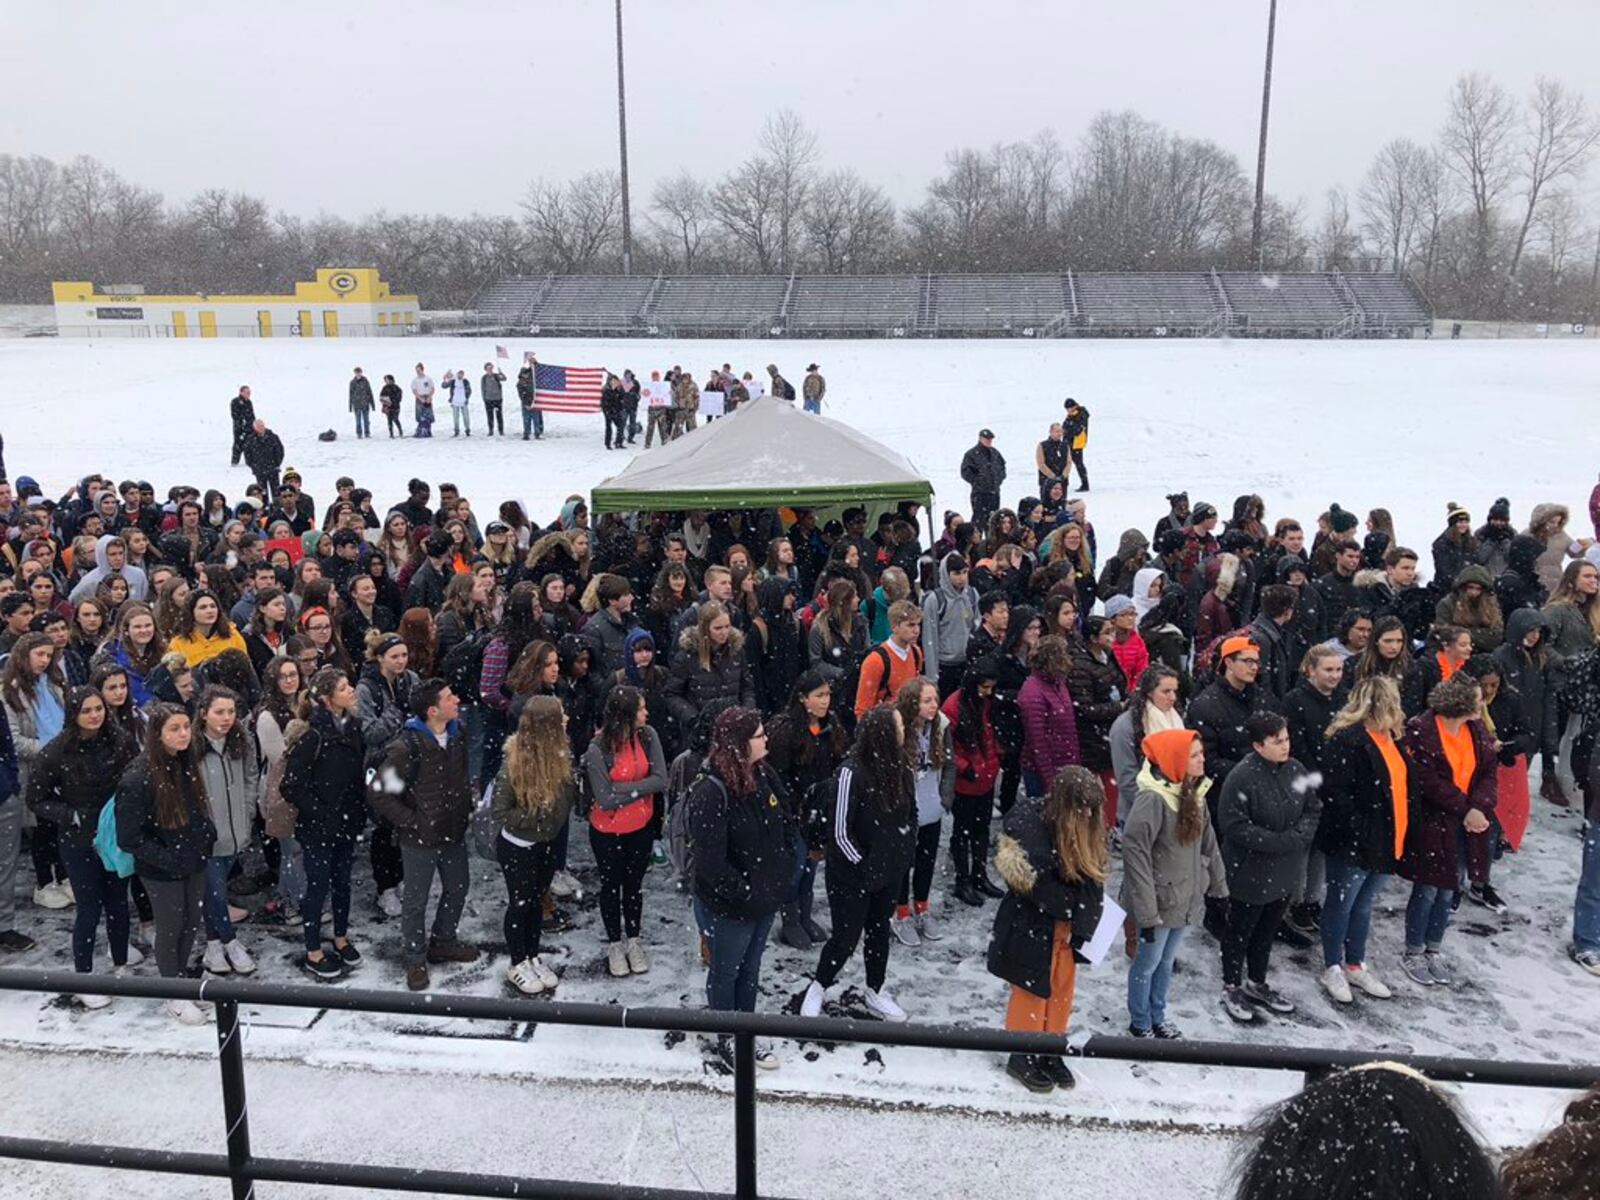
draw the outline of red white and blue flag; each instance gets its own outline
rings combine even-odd
[[[606,371],[602,368],[564,367],[538,362],[535,372],[535,407],[545,412],[588,413],[600,412],[601,397]]]

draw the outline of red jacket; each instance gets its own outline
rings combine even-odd
[[[956,767],[955,792],[960,795],[981,796],[991,794],[1000,772],[1001,758],[999,743],[992,722],[992,699],[985,701],[978,746],[964,746],[954,735],[960,719],[960,692],[956,691],[946,698],[941,709],[951,726],[951,741],[954,747]]]
[[[1134,629],[1125,641],[1113,641],[1112,654],[1123,670],[1130,692],[1136,687],[1141,676],[1150,664],[1150,655],[1147,647],[1138,631]]]

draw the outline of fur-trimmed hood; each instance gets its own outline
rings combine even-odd
[[[1002,833],[996,853],[995,866],[1002,878],[1011,889],[1021,895],[1031,895],[1038,877],[1038,872],[1021,842],[1012,835]]]
[[[680,649],[698,658],[701,640],[698,624],[694,623],[686,627],[681,633],[678,640]],[[744,633],[735,626],[730,632],[730,637],[727,645],[729,649],[736,652],[742,650],[745,639]]]
[[[1214,590],[1221,599],[1228,599],[1237,583],[1239,569],[1239,558],[1233,553],[1221,553],[1211,560],[1205,568],[1205,579],[1211,590]]]

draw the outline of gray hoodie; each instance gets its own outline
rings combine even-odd
[[[100,582],[115,574],[120,574],[129,584],[129,600],[144,601],[148,596],[148,582],[146,574],[141,568],[131,565],[125,565],[118,571],[113,571],[106,566],[106,547],[113,542],[121,542],[120,537],[106,533],[96,540],[95,566],[84,575],[70,593],[69,602],[75,605],[86,599],[94,598]]]
[[[923,597],[922,643],[926,668],[933,672],[939,665],[965,661],[968,639],[977,622],[977,597],[970,585],[958,591],[951,585],[947,568],[948,556],[939,563],[939,586]]]
[[[201,732],[197,736],[200,749],[200,772],[205,788],[209,812],[218,833],[211,856],[222,858],[235,856],[250,842],[254,819],[261,796],[262,782],[256,750],[246,733],[244,754],[237,758],[227,756],[221,744]]]

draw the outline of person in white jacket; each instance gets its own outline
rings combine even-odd
[[[472,392],[471,385],[465,371],[453,372],[447,371],[441,385],[447,394],[453,422],[453,437],[460,436],[464,427],[467,438],[471,436],[469,404]]]

